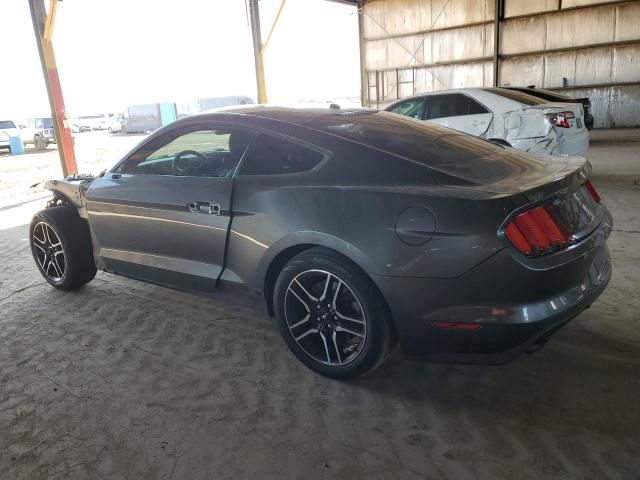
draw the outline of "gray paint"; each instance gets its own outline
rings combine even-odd
[[[468,182],[397,156],[310,127],[319,118],[351,123],[350,112],[333,113],[256,108],[227,113],[199,115],[182,119],[150,136],[141,146],[184,126],[221,122],[236,124],[261,132],[277,132],[329,151],[328,159],[313,170],[299,174],[222,178],[122,175],[113,169],[100,178],[49,182],[46,186],[73,204],[90,223],[96,261],[103,269],[149,282],[211,293],[217,286],[240,285],[265,294],[267,273],[275,258],[289,250],[321,245],[345,256],[371,278],[388,305],[405,353],[414,356],[443,353],[461,355],[464,360],[481,353],[480,361],[503,361],[583,309],[604,290],[611,270],[605,242],[611,228],[611,217],[603,206],[576,192],[590,173],[590,165],[577,158],[546,160],[538,159],[463,135],[461,144],[447,150],[447,162],[464,164],[473,152],[489,152],[509,163],[510,173],[488,184]],[[508,220],[525,209],[552,198],[565,207],[559,214],[575,223],[575,231],[585,231],[570,248],[538,258],[526,258],[513,249],[503,235]],[[458,332],[442,331],[432,326],[433,319],[482,323],[481,342],[459,344]],[[189,212],[188,201],[216,201],[223,207],[220,216]],[[365,113],[388,125],[389,130],[407,127],[404,118],[390,113]],[[415,121],[430,136],[452,135],[449,130]],[[410,231],[429,239],[419,245],[401,240]],[[506,318],[487,315],[495,307],[510,312]],[[560,312],[554,306],[557,298],[567,300]],[[586,294],[580,298],[572,294],[581,288]]]

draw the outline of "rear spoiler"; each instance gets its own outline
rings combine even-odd
[[[585,159],[581,157],[572,157],[579,158],[584,162],[582,166],[577,168],[569,173],[550,182],[531,189],[525,193],[526,197],[532,202],[538,201],[553,195],[569,193],[580,188],[591,175],[592,167],[590,163]]]
[[[524,174],[511,176],[495,183],[480,187],[485,191],[497,194],[514,194],[519,193],[525,196],[528,201],[533,203],[558,194],[569,193],[578,189],[587,180],[591,173],[593,167],[584,157],[553,157],[549,159],[538,159],[545,164],[542,168]]]

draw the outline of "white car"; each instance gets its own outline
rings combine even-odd
[[[121,132],[122,130],[122,123],[119,119],[119,118],[115,116],[110,116],[107,122],[107,127],[106,127],[109,133],[114,133]]]
[[[589,134],[584,122],[583,106],[578,103],[551,103],[524,93],[500,88],[467,88],[463,89],[446,90],[422,94],[399,100],[388,106],[385,110],[418,119],[428,121],[537,155],[585,155],[589,145]]]
[[[48,117],[39,117],[37,118],[31,118],[23,120],[20,125],[20,134],[25,145],[29,144],[33,144],[36,149],[41,150],[46,149],[49,144],[56,144],[56,139],[54,131],[54,124],[52,118]]]
[[[11,150],[10,141],[10,137],[19,137],[19,132],[15,125],[13,121],[9,120],[0,120],[0,149],[6,149]]]

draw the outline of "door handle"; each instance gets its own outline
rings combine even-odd
[[[475,120],[471,122],[472,127],[473,126],[477,126],[484,125],[486,124],[486,121],[482,120]]]
[[[221,215],[221,208],[220,204],[212,202],[206,202],[190,201],[186,206],[189,211],[193,213],[205,213],[211,215]]]
[[[209,209],[208,213],[211,215],[220,215],[221,211],[221,207],[219,204],[211,202],[209,202]]]

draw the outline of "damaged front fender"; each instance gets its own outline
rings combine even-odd
[[[90,176],[72,176],[62,180],[49,180],[45,182],[44,187],[54,193],[54,204],[58,204],[58,200],[62,200],[63,202],[73,206],[76,208],[80,217],[87,219],[88,217],[86,205],[86,191],[91,183],[96,177]]]

